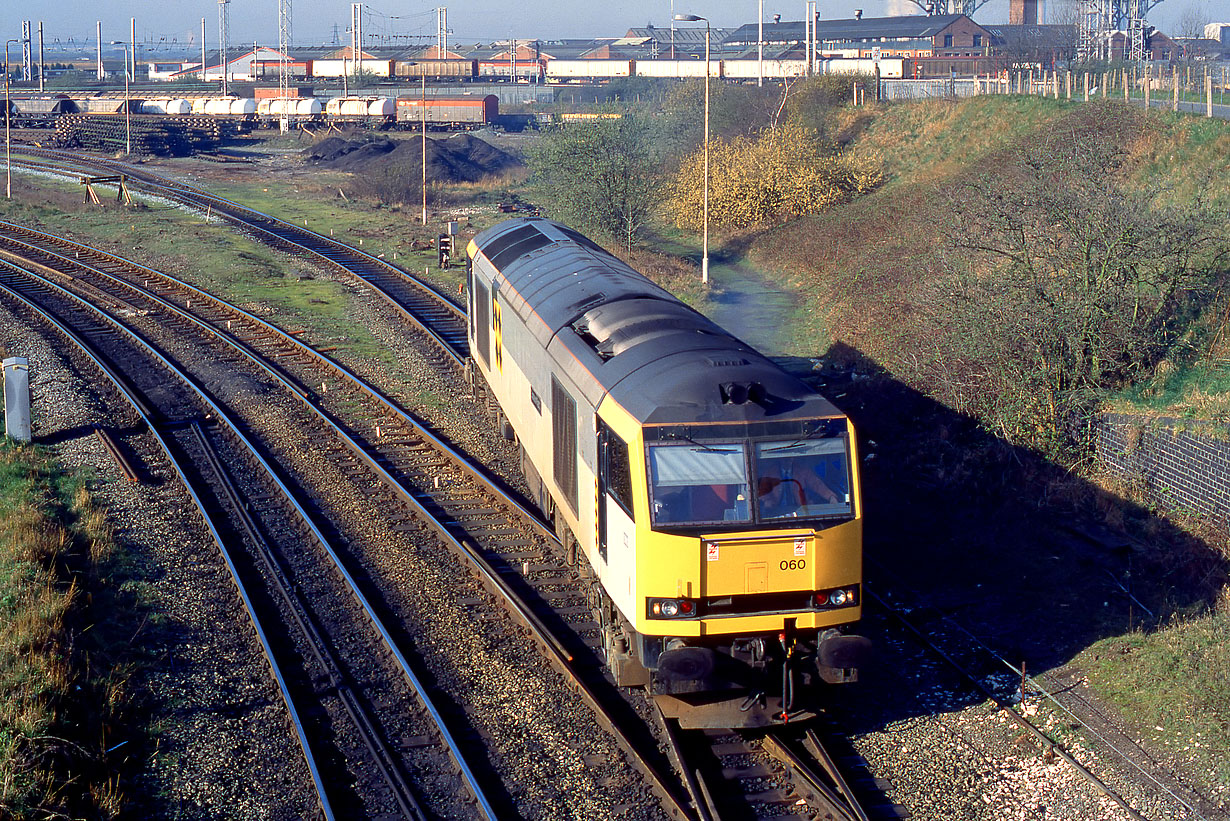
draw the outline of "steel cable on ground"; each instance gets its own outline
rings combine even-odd
[[[934,610],[939,617],[957,631],[964,635],[980,649],[1011,671],[1015,677],[1029,683],[1034,689],[1068,716],[1102,744],[1115,753],[1141,775],[1171,797],[1181,806],[1202,821],[1210,821],[1203,814],[1144,768],[1097,730],[1061,702],[1044,686],[1024,670],[1009,661],[972,632],[940,610]],[[892,612],[893,608],[877,595],[872,594],[885,610]]]
[[[1040,738],[1075,770],[1120,806],[1135,821],[1146,821],[1143,817],[1101,779],[1073,757],[1057,742],[1052,739],[996,696],[945,652],[928,639],[894,607],[867,585],[867,594],[887,613],[894,616],[948,664],[960,672],[989,699],[1026,729]],[[1017,677],[1033,683],[1040,692],[1142,775],[1198,818],[1208,821],[1202,814],[1138,764],[1093,728],[1057,701],[1052,694],[1030,677],[944,613],[936,610],[940,618],[971,639],[976,645],[1015,673]]]

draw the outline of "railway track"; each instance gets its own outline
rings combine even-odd
[[[466,467],[464,457],[448,446],[424,444],[429,435],[409,416],[337,364],[265,322],[183,283],[145,272],[128,277],[217,327],[223,327],[238,343],[256,350],[282,377],[299,389],[300,401],[320,406],[354,441],[338,451],[354,470],[375,469],[387,493],[381,503],[405,508],[404,520],[430,522],[439,538],[466,561],[472,572],[533,634],[556,668],[567,673],[595,713],[651,782],[673,816],[703,818],[771,817],[788,805],[790,814],[838,819],[866,817],[854,793],[840,790],[841,776],[825,775],[824,757],[793,741],[746,739],[734,732],[700,743],[694,738],[671,745],[684,786],[673,781],[651,749],[653,738],[623,731],[639,720],[602,675],[602,653],[597,624],[592,624],[591,582],[574,566],[549,528],[509,490],[477,467]],[[286,249],[303,248],[294,241],[301,229],[263,233],[267,240]],[[422,312],[415,323],[433,325],[440,313],[453,314],[452,302],[436,293],[443,306],[433,317]],[[216,198],[199,191],[193,195],[195,207],[212,209]],[[901,817],[898,809],[886,814],[873,786],[868,792],[879,810],[873,817]],[[720,762],[744,758],[758,762],[745,771]],[[444,332],[426,334],[443,351],[449,319]],[[468,605],[480,619],[487,604],[474,599]],[[339,261],[317,253],[330,264],[345,268],[350,257]],[[771,772],[773,785],[762,790],[756,784]],[[116,164],[107,170],[128,174],[127,166]],[[705,765],[694,768],[690,762],[699,754]],[[666,738],[679,740],[681,735],[667,729]],[[378,282],[359,275],[379,291]],[[808,746],[821,749],[814,735]],[[425,451],[434,448],[434,457],[424,458]],[[864,774],[858,783],[875,782]],[[510,514],[519,524],[509,528]],[[0,236],[13,229],[0,226]],[[464,317],[459,333],[465,338]],[[440,362],[454,362],[451,354]]]
[[[846,750],[839,756],[831,751],[842,743],[837,733],[825,741],[817,730],[818,722],[809,721],[798,727],[785,727],[758,733],[730,730],[681,731],[673,720],[663,719],[664,729],[701,821],[719,821],[739,819],[817,818],[829,821],[866,821],[910,817],[903,809],[890,804],[883,798],[882,783],[870,776],[862,759]]]
[[[1117,817],[1145,821],[1145,816],[1111,783],[1110,762],[1123,771],[1135,771],[1140,786],[1133,788],[1142,799],[1144,788],[1153,793],[1152,806],[1169,805],[1179,818],[1210,819],[1220,817],[1220,812],[1212,803],[1175,780],[1164,780],[1138,764],[1137,759],[1152,759],[1131,739],[1121,738],[1113,742],[1066,707],[1058,694],[983,642],[940,609],[914,601],[905,584],[896,584],[891,598],[867,585],[867,600],[906,641],[916,646],[953,674],[952,679],[974,699],[988,704],[991,716],[1002,716],[1022,744],[1037,749],[1045,760],[1061,763],[1078,783],[1084,781]],[[1044,725],[1047,707],[1058,717],[1058,725],[1070,731],[1079,730],[1102,751],[1095,757],[1077,752]]]
[[[339,364],[264,321],[180,281],[91,248],[7,223],[0,225],[0,256],[25,259],[48,275],[68,279],[65,284],[129,320],[164,313],[182,336],[192,332],[192,346],[225,345],[232,361],[244,360],[256,375],[279,385],[300,407],[297,424],[315,427],[319,451],[340,472],[365,483],[376,504],[394,521],[393,528],[413,531],[425,526],[469,566],[472,573],[531,634],[605,730],[613,735],[674,817],[691,817],[655,747],[651,734],[635,730],[640,723],[603,675],[598,641],[589,622],[588,583],[567,568],[556,536],[499,483]],[[491,605],[481,597],[469,597],[462,603],[476,620],[490,615]],[[318,502],[305,503],[322,519],[333,515]],[[513,629],[507,622],[492,626],[493,634]],[[340,561],[360,563],[362,557],[352,554]]]
[[[355,683],[372,675],[370,664],[360,668],[342,650],[356,621],[367,621],[387,633],[342,564],[330,540],[244,431],[243,426],[214,401],[191,376],[114,317],[42,276],[7,263],[0,272],[0,295],[39,322],[52,326],[67,342],[81,350],[144,422],[194,501],[225,560],[267,658],[308,765],[324,818],[336,818],[338,807],[364,806],[370,813],[422,819],[428,816],[405,772],[405,755],[394,751],[387,737],[389,727]],[[400,659],[405,683],[412,686],[415,709],[406,711],[401,720],[434,737],[434,756],[448,755],[464,775],[470,798],[493,819],[491,805],[415,673]],[[345,580],[353,598],[333,599],[335,613],[322,613],[308,591],[319,593],[320,579],[290,569],[290,553],[302,553],[304,544],[311,544],[335,561],[316,571]],[[335,612],[358,604],[362,614]]]
[[[342,273],[359,279],[385,300],[420,333],[433,342],[443,363],[462,370],[469,353],[464,310],[438,289],[385,260],[305,228],[251,209],[193,186],[170,180],[133,165],[103,158],[86,158],[67,152],[37,148],[23,148],[21,153],[46,158],[46,162],[17,159],[12,164],[50,173],[88,175],[103,171],[109,174],[121,174],[139,183],[153,194],[226,220],[264,242],[287,252],[308,255]]]

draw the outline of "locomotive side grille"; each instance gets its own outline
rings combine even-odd
[[[554,478],[557,485],[563,493],[574,514],[578,512],[578,489],[576,459],[577,446],[576,437],[576,418],[575,401],[553,376],[552,381],[552,403]]]

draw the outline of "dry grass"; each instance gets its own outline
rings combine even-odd
[[[102,593],[97,574],[105,572],[114,547],[105,513],[94,506],[85,488],[71,484],[39,450],[6,443],[0,446],[0,693],[0,817],[18,819],[69,817],[114,818],[123,805],[118,776],[108,765],[99,739],[121,728],[128,701],[123,684],[127,673],[104,663],[104,659],[117,657],[115,648],[98,644],[95,637],[92,606],[108,610],[115,600]],[[122,620],[124,611],[112,611],[106,616]]]

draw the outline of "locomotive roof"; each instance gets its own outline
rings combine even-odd
[[[472,244],[491,267],[476,264],[480,272],[492,277],[504,310],[516,313],[536,340],[575,382],[591,405],[597,406],[605,392],[644,424],[742,422],[841,415],[831,403],[747,345],[573,229],[544,219],[512,219],[478,234]]]

